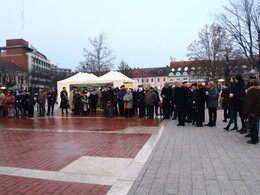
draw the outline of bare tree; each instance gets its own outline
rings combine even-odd
[[[78,68],[78,71],[89,72],[99,72],[106,71],[110,70],[113,66],[113,63],[116,57],[113,54],[113,50],[109,48],[107,38],[104,33],[100,33],[99,36],[93,38],[89,38],[89,43],[92,48],[93,46],[93,50],[90,50],[85,48],[83,49],[84,53],[85,60],[79,64]]]
[[[131,70],[130,72],[131,68],[125,61],[121,61],[118,67],[118,71],[119,71],[125,75],[129,77],[133,76],[131,74]]]
[[[208,81],[210,79],[215,80],[220,77],[219,73],[221,73],[223,69],[223,60],[227,60],[231,57],[232,47],[229,42],[226,41],[228,40],[224,29],[220,25],[216,24],[212,24],[211,26],[206,25],[198,34],[199,38],[192,43],[188,47],[188,56],[190,60],[194,60],[199,61],[199,68],[197,72],[198,75],[204,77],[204,80]]]
[[[229,34],[233,38],[235,43],[242,49],[243,53],[256,69],[260,72],[260,46],[258,42],[260,38],[260,4],[259,0],[229,0],[229,6],[223,6],[223,12],[215,15],[215,17],[217,20]]]

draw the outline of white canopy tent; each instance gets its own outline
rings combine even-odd
[[[113,86],[115,87],[119,87],[124,84],[125,85],[127,86],[125,87],[135,87],[134,84],[136,83],[135,80],[132,79],[128,77],[120,72],[115,71],[111,71],[102,76],[98,78],[98,80],[100,83],[104,83],[113,82]]]
[[[57,93],[58,91],[57,99],[59,103],[60,101],[60,94],[58,94],[62,91],[63,87],[67,87],[66,88],[69,95],[70,87],[70,85],[77,84],[84,84],[98,79],[98,77],[93,74],[87,73],[82,73],[80,72],[68,78],[57,82]]]
[[[119,87],[124,84],[127,88],[131,87],[136,88],[136,81],[126,76],[120,72],[115,71],[111,71],[100,77],[98,77],[93,74],[87,73],[78,73],[75,75],[63,80],[57,82],[57,88],[58,94],[57,99],[59,104],[60,102],[60,94],[59,94],[62,90],[63,87],[66,87],[69,97],[71,86],[84,85],[93,85],[97,86],[100,84],[101,86],[105,84],[108,85],[113,85],[113,87]]]

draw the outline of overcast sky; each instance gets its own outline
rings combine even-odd
[[[110,48],[114,50],[116,57],[114,69],[117,69],[119,63],[123,60],[129,64],[132,68],[160,67],[169,65],[170,55],[178,61],[183,61],[188,60],[186,55],[188,45],[194,40],[198,38],[198,33],[206,24],[210,24],[214,21],[212,15],[220,10],[222,5],[227,4],[227,0],[72,0],[22,0],[10,0],[8,1],[0,0],[0,16],[1,20],[0,41],[0,46],[5,46],[5,40],[10,39],[23,38],[48,57],[51,63],[74,70],[83,59],[83,48],[92,49],[88,42],[88,38],[97,36],[102,32],[106,34],[108,38]]]

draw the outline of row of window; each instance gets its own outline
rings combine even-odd
[[[26,81],[27,83],[26,78],[22,78],[19,76],[14,76],[16,77],[10,76],[9,77],[5,77],[6,81],[8,82],[13,81],[11,82],[22,83],[20,82],[26,83]],[[3,79],[0,75],[0,83],[4,82],[3,81]]]
[[[43,61],[34,57],[32,57],[32,59],[34,63],[42,65],[46,67],[50,68],[50,64]]]
[[[33,65],[33,70],[35,70],[47,73],[48,72],[51,70],[41,67],[37,66],[38,65]]]
[[[150,81],[148,80],[150,79],[146,79],[146,83],[147,82],[154,82],[154,80],[155,79],[151,78]],[[159,79],[158,77],[157,82],[160,82],[160,78]],[[164,83],[166,80],[164,77],[163,79]],[[141,82],[144,82],[144,79],[141,79]],[[139,79],[137,79],[137,82],[139,82]]]

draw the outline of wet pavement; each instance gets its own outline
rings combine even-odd
[[[23,118],[0,118],[0,194],[111,194],[126,194],[137,177],[159,138],[163,129],[163,122],[162,118],[152,119],[124,118],[120,117],[108,118],[103,117],[102,112],[98,112],[96,115],[76,116],[69,114],[61,115],[57,109],[53,116],[37,117],[31,119]]]

